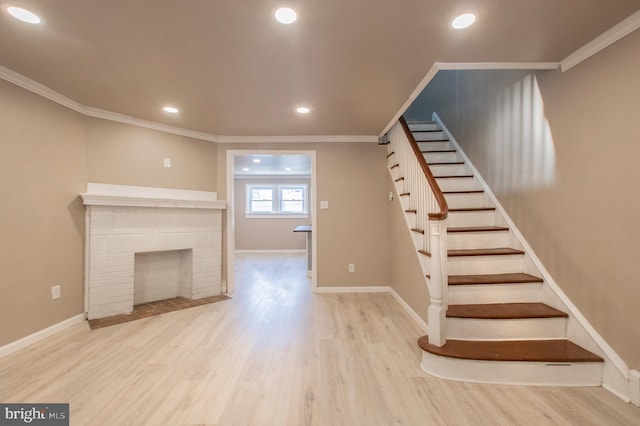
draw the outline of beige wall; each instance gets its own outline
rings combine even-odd
[[[166,133],[130,125],[92,118],[86,118],[87,126],[88,177],[90,182],[140,186],[145,186],[210,191],[216,191],[216,164],[217,148],[215,143]],[[171,168],[163,168],[163,158],[171,158]]]
[[[84,209],[78,195],[86,189],[86,134],[83,116],[1,80],[0,81],[0,187],[0,256],[2,263],[0,273],[0,346],[79,314],[83,313],[83,263]],[[61,299],[52,300],[50,287],[61,284]]]
[[[438,112],[483,175],[545,266],[563,290],[597,330],[631,368],[640,369],[640,329],[637,325],[640,287],[636,271],[640,225],[638,220],[640,177],[638,163],[640,79],[640,31],[636,31],[592,58],[565,73],[559,71],[537,72],[537,77],[545,113],[553,140],[550,152],[548,141],[542,145],[531,142],[532,138],[517,121],[529,117],[531,109],[526,107],[527,98],[522,96],[522,72],[457,72],[455,78],[446,78],[449,96],[438,98]],[[508,97],[497,95],[506,90]]]
[[[310,211],[308,218],[288,218],[284,217],[270,218],[245,218],[246,198],[245,184],[284,184],[291,183],[308,185],[308,192],[310,196],[311,186],[311,180],[305,177],[296,179],[236,178],[234,186],[235,190],[235,209],[234,213],[235,221],[235,250],[304,250],[306,246],[306,234],[292,232],[295,227],[301,225],[312,225]]]
[[[390,176],[388,182],[389,191],[394,191],[394,199],[390,211],[390,250],[391,285],[393,290],[427,323],[427,311],[429,304],[429,292],[412,239],[411,232],[407,226],[404,216],[404,212]]]
[[[386,150],[372,143],[292,143],[274,144],[220,144],[218,156],[218,192],[221,197],[228,198],[226,194],[226,158],[228,150],[311,150],[316,152],[317,195],[315,199],[318,229],[314,233],[318,246],[318,286],[368,286],[390,285],[389,246],[389,205],[387,198]],[[319,201],[329,201],[329,209],[319,209]],[[354,263],[357,269],[354,273],[348,273],[348,263]]]
[[[217,144],[123,124],[86,117],[4,81],[0,80],[0,199],[2,204],[0,210],[0,257],[3,261],[0,270],[0,290],[4,296],[0,300],[0,346],[6,344],[82,313],[84,309],[84,208],[78,194],[84,192],[88,181],[104,183],[215,191]],[[60,284],[62,298],[52,301],[50,287]],[[164,156],[172,159],[172,167],[168,169],[161,167]]]

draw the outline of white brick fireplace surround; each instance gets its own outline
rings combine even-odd
[[[196,299],[221,294],[221,252],[222,210],[226,208],[226,202],[217,200],[217,193],[210,192],[88,183],[87,192],[80,194],[86,207],[85,308],[89,319],[93,319],[131,312],[134,304],[134,262],[136,254],[190,250],[190,276],[179,291],[180,296]]]

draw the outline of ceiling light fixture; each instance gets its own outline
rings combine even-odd
[[[261,163],[261,160],[257,158],[255,158],[254,160],[253,158],[253,163]]]
[[[179,110],[177,108],[169,106],[165,106],[164,108],[163,106],[163,110],[168,113],[175,114],[179,112]]]
[[[24,22],[31,24],[37,24],[41,23],[41,19],[36,15],[28,10],[13,6],[7,7],[7,12],[15,18]]]
[[[289,172],[293,170],[292,169],[291,167],[287,167],[286,166],[285,171]]]
[[[298,107],[296,110],[297,113],[302,114],[308,114],[310,112],[310,108],[308,107]]]
[[[274,13],[274,18],[279,22],[286,25],[294,23],[297,19],[297,15],[296,11],[288,7],[281,7],[276,9]]]
[[[242,168],[242,171],[246,171],[244,172],[250,171],[250,169],[246,167]]]
[[[455,29],[464,29],[470,26],[474,23],[476,19],[475,15],[470,13],[466,13],[458,16],[451,22],[451,27]]]

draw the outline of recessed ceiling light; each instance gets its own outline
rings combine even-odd
[[[291,167],[287,167],[286,166],[285,171],[289,172],[293,170],[292,169]]]
[[[290,8],[286,7],[282,7],[275,10],[274,14],[274,18],[279,22],[286,25],[294,23],[297,19],[297,15],[296,11]]]
[[[466,13],[458,16],[451,22],[451,27],[455,29],[464,29],[470,26],[474,23],[476,19],[475,15],[470,13]]]
[[[17,7],[11,6],[7,8],[7,12],[15,18],[27,23],[32,24],[38,24],[42,21],[38,16],[28,10]]]
[[[178,113],[180,111],[177,108],[169,106],[162,107],[164,108],[162,109],[166,112],[174,114]]]
[[[261,160],[257,158],[255,158],[254,160],[253,158],[253,163],[261,163]]]
[[[310,112],[310,108],[308,107],[298,107],[296,110],[297,113],[302,114],[308,114]]]
[[[241,171],[245,171],[245,172],[250,170],[250,169],[246,167],[241,169],[243,170]]]

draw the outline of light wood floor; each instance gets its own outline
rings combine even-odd
[[[76,326],[0,361],[0,402],[70,402],[72,425],[171,425],[194,424],[231,425],[560,425],[640,425],[640,409],[626,404],[602,388],[560,388],[481,385],[446,381],[428,376],[420,371],[419,328],[388,294],[311,294],[305,272],[305,256],[238,256],[237,291],[230,300],[93,331],[84,326]]]

